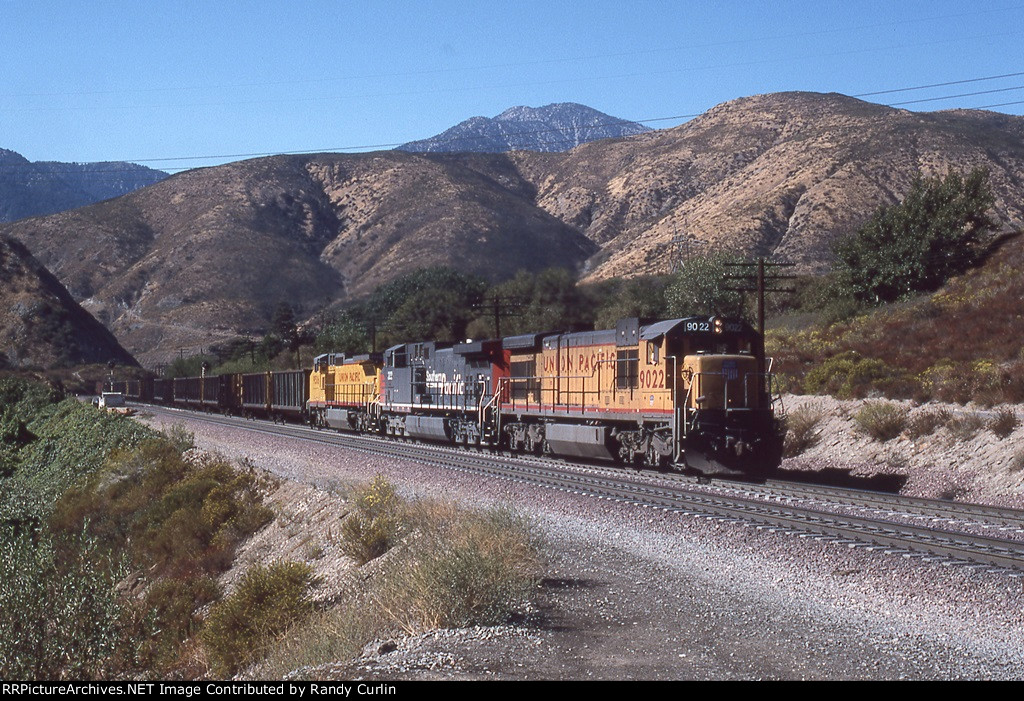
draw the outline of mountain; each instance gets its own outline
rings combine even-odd
[[[415,268],[443,264],[499,281],[522,268],[536,271],[556,264],[580,271],[586,280],[667,272],[681,253],[721,248],[797,262],[802,272],[828,270],[835,238],[858,228],[879,206],[899,201],[916,175],[987,167],[996,201],[992,214],[1004,230],[1021,229],[1024,217],[1024,118],[979,111],[907,112],[835,94],[781,93],[728,101],[680,127],[584,144],[564,153],[413,153],[400,151],[270,157],[184,172],[122,197],[67,212],[0,225],[0,233],[18,238],[145,364],[242,333],[263,333],[278,302],[287,300],[308,316]]]
[[[166,173],[132,163],[116,162],[87,163],[31,162],[14,151],[0,149],[0,222],[7,222],[26,217],[55,213],[123,195],[166,178]]]
[[[822,272],[830,268],[832,242],[859,227],[879,206],[898,203],[916,175],[987,168],[996,202],[992,213],[1005,231],[1024,227],[1024,118],[989,112],[965,110],[919,113],[874,104],[837,94],[779,93],[739,99],[719,105],[684,125],[624,139],[585,144],[565,154],[508,154],[525,179],[537,186],[536,205],[580,231],[602,248],[588,263],[587,279],[665,272],[683,252],[722,248],[796,262],[802,272]]]
[[[510,108],[493,118],[474,117],[464,121],[440,134],[430,138],[404,144],[397,149],[412,152],[464,152],[501,153],[514,150],[524,150],[538,152],[560,152],[569,150],[581,144],[602,139],[623,137],[648,132],[649,128],[637,123],[615,118],[586,106],[574,103],[559,103],[537,108],[521,106]]]
[[[520,268],[539,270],[553,266],[578,268],[598,248],[584,236],[532,204],[532,189],[507,162],[390,151],[366,154],[331,154],[271,157],[184,172],[126,196],[75,210],[0,226],[0,231],[17,235],[68,287],[143,363],[164,362],[180,348],[196,348],[244,333],[263,334],[278,303],[286,301],[309,316],[352,295],[364,294],[396,276],[425,266],[446,265],[496,280],[511,276]]]
[[[116,362],[120,365],[136,365],[135,360],[118,343],[111,332],[81,308],[65,289],[19,242],[0,236],[0,369],[32,367],[48,368],[78,364]]]

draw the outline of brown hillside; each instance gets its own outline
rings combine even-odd
[[[0,236],[0,368],[49,368],[78,364],[105,363],[112,360],[121,365],[134,365],[135,361],[117,342],[111,333],[78,305],[59,282],[37,262],[19,242]]]
[[[793,387],[809,393],[828,392],[846,397],[880,395],[901,398],[992,404],[1024,401],[1024,235],[1018,234],[1003,239],[983,265],[953,279],[936,293],[898,304],[889,305],[859,317],[824,327],[794,332],[781,329],[768,333],[768,347],[778,362],[777,368],[792,378]]]
[[[806,270],[827,270],[832,241],[858,227],[880,205],[898,202],[917,173],[933,174],[987,167],[997,203],[995,215],[1005,229],[1019,228],[1024,221],[1024,118],[970,111],[921,114],[871,104],[836,94],[782,93],[745,98],[726,103],[679,127],[624,139],[585,144],[564,155],[515,154],[521,169],[538,188],[537,203],[547,211],[578,228],[603,248],[590,264],[591,279],[667,271],[674,253],[671,241],[676,235],[692,238],[691,252],[711,245],[797,261]]]
[[[524,185],[512,168],[469,169],[446,157],[384,152],[371,154],[264,158],[182,173],[152,187],[115,200],[51,216],[24,220],[5,228],[26,243],[91,311],[107,324],[145,362],[163,362],[182,348],[196,348],[239,333],[262,333],[276,305],[284,299],[308,315],[353,294],[367,293],[381,282],[422,266],[447,265],[495,279],[512,275],[519,268],[537,270],[554,265],[578,266],[597,246],[532,204],[523,194]]]

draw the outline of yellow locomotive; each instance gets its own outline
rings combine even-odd
[[[353,357],[333,353],[320,355],[315,359],[309,382],[309,396],[307,404],[310,423],[315,426],[366,432],[373,429],[369,419],[377,413],[372,410],[378,406],[379,390],[378,386],[381,358],[379,354],[358,355]]]
[[[582,457],[618,459],[630,463],[641,461],[652,466],[688,467],[704,473],[764,474],[777,467],[781,452],[761,339],[745,322],[706,316],[641,324],[638,319],[623,319],[614,330],[554,335],[510,339],[509,391],[501,397],[499,413],[511,446],[529,451],[537,449]]]

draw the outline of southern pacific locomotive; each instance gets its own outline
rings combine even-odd
[[[615,329],[565,334],[535,334],[453,344],[423,342],[395,345],[381,354],[358,355],[324,354],[315,359],[312,370],[156,380],[152,392],[155,401],[264,417],[300,419],[314,426],[472,446],[501,447],[524,453],[541,453],[694,470],[702,473],[763,476],[777,467],[782,453],[761,337],[745,322],[719,318],[696,317],[641,324],[636,318],[621,320]],[[138,398],[146,399],[144,387],[137,385]]]

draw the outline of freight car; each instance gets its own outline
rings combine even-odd
[[[309,396],[309,386],[310,370],[270,371],[267,393],[268,405],[267,415],[275,421],[300,421],[305,422],[307,418],[307,407]]]
[[[240,414],[255,418],[264,418],[279,421],[289,420],[303,422],[307,421],[307,403],[309,396],[309,370],[289,370],[244,374],[205,375],[198,377],[181,377],[170,379],[158,379],[153,381],[153,400],[159,403],[228,414]]]
[[[169,378],[155,378],[152,383],[153,384],[152,395],[152,401],[158,404],[169,404],[173,402],[173,380]]]

